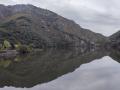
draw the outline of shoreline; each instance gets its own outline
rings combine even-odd
[[[0,51],[0,57],[13,57],[19,54],[20,53],[16,50],[2,50],[4,51]]]

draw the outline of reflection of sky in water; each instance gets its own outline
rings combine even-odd
[[[47,83],[40,85],[38,85],[34,87],[29,89],[30,90],[120,90],[120,78],[119,80],[120,74],[120,64],[110,58],[110,57],[107,56],[99,60],[96,60],[87,64],[83,64],[80,68],[76,69],[74,72],[64,75],[61,77],[57,79]],[[16,88],[18,89],[12,87],[8,88],[9,87],[5,87],[1,89],[6,90],[21,90],[20,88]],[[22,89],[25,90],[29,90],[26,88]]]

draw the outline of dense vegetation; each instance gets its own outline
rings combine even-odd
[[[0,50],[1,52],[6,51],[7,52],[9,50],[15,50],[22,54],[31,52],[32,51],[32,47],[30,45],[26,46],[28,45],[23,45],[19,43],[15,44],[8,42],[10,41],[4,40],[5,41],[1,44],[0,45]]]
[[[15,44],[15,43],[19,42],[23,45],[30,45],[35,48],[57,47],[69,47],[78,46],[83,48],[84,47],[89,47],[92,45],[99,45],[104,42],[105,42],[107,38],[100,34],[98,34],[86,29],[84,29],[77,24],[73,21],[65,18],[54,13],[48,10],[43,9],[30,5],[20,5],[8,6],[0,5],[0,43],[1,43],[6,39]]]

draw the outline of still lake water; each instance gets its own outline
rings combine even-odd
[[[112,50],[112,51],[99,50],[93,51],[79,51],[78,49],[70,50],[57,50],[49,49],[51,50],[47,50],[27,55],[8,58],[1,58],[0,65],[0,90],[50,90],[120,90],[120,63],[119,65],[120,59],[120,53],[117,51]]]

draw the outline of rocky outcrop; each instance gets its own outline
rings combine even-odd
[[[5,39],[9,40],[11,42],[15,42],[13,43],[19,42],[23,44],[30,45],[34,45],[32,46],[37,48],[50,47],[66,47],[70,46],[71,47],[75,46],[84,47],[92,47],[97,45],[97,46],[106,41],[106,37],[103,36],[103,35],[95,33],[89,30],[83,28],[77,24],[73,21],[65,18],[55,13],[48,10],[43,9],[30,5],[20,5],[8,6],[0,5],[0,42],[1,42]]]

